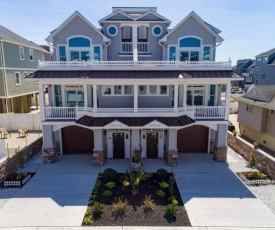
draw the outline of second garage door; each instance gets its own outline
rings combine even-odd
[[[77,126],[70,126],[62,129],[62,140],[63,154],[68,154],[89,153],[93,153],[94,145],[94,133],[92,130],[84,128]]]
[[[208,145],[208,127],[203,126],[199,125],[196,125],[182,129],[179,130],[177,134],[177,140],[178,152],[181,153],[207,153]]]

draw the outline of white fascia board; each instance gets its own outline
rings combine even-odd
[[[223,38],[222,38],[217,34],[208,26],[206,24],[196,13],[192,11],[192,12],[179,23],[167,34],[161,39],[160,38],[160,42],[165,42],[167,41],[167,37],[169,36],[180,26],[191,17],[192,17],[199,23],[211,34],[216,37],[216,42],[220,42],[224,41]]]
[[[76,11],[67,19],[52,33],[48,36],[45,40],[52,43],[53,41],[53,37],[61,31],[72,21],[78,16],[79,17],[85,22],[99,34],[103,37],[103,41],[106,42],[110,42],[110,39],[109,39],[104,35],[98,31],[98,29],[83,16],[77,11]]]
[[[123,14],[121,15],[125,16],[131,20],[135,21],[134,20],[134,18],[133,18],[120,10],[118,10],[116,11],[111,14],[110,14],[103,18],[98,21],[99,23],[110,22],[105,20],[107,20],[107,19],[112,17],[118,14]]]
[[[163,21],[169,24],[172,22],[170,20],[155,12],[151,10],[149,10],[149,11],[142,15],[136,18],[133,19],[136,21],[140,19],[141,19],[149,14],[152,14],[157,17],[163,20],[165,20]],[[158,23],[160,21],[154,21]]]

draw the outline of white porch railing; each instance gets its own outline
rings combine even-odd
[[[76,107],[45,107],[44,110],[44,115],[45,119],[75,119],[76,117]]]
[[[172,116],[183,115],[186,113],[190,115],[190,111],[193,115],[194,119],[225,119],[225,106],[187,106],[185,107],[180,107],[176,110],[173,108],[137,108],[137,116],[144,114],[153,113],[157,113],[161,114],[166,113],[170,116],[172,114],[176,114]],[[90,107],[44,107],[44,115],[45,119],[75,119],[80,116],[87,114],[92,116],[93,114],[100,113],[105,113],[111,115],[116,116],[117,113],[134,113],[134,108],[97,108],[97,111]],[[177,113],[174,112],[177,111]]]
[[[121,45],[121,53],[125,53],[125,54],[129,53],[133,53],[133,43],[131,42],[122,42]],[[147,53],[148,51],[148,44],[150,43],[146,42],[138,42],[137,45],[138,53]]]
[[[206,61],[200,61],[196,62],[184,61],[185,62],[179,61],[39,61],[38,63],[39,67],[94,67],[92,66],[100,67],[98,66],[107,67],[123,66],[127,66],[152,67],[159,67],[163,66],[170,67],[231,67],[231,61],[222,62]]]
[[[203,118],[207,119],[212,118],[210,119],[214,119],[221,118],[219,119],[225,118],[225,106],[194,106],[194,118],[196,119],[200,118],[203,119]]]

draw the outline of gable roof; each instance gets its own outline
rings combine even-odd
[[[191,17],[192,17],[200,24],[211,34],[216,37],[217,42],[220,42],[224,40],[213,30],[213,26],[209,26],[211,25],[206,23],[193,11],[187,16],[179,23],[161,39],[160,38],[160,42],[164,42],[167,41],[167,37],[169,36],[175,31],[184,23]]]
[[[267,85],[269,86],[261,85],[255,85],[251,87],[245,95],[235,98],[236,100],[244,103],[253,105],[269,109],[275,110],[275,86],[273,85]],[[259,96],[258,98],[253,97],[253,91],[254,91],[258,92],[263,100],[259,100]]]
[[[130,15],[124,12],[120,9],[116,9],[118,10],[112,11],[114,12],[110,14],[98,21],[102,26],[102,23],[109,20],[109,21],[113,21],[112,20],[111,18],[119,14],[120,14],[129,19],[129,21],[142,21],[142,18],[150,14],[151,14],[157,17],[163,21],[168,23],[169,25],[171,22],[171,21],[161,15],[156,12],[156,10],[148,9],[149,10],[144,13],[142,12],[137,12],[142,15],[137,17],[133,17]],[[136,13],[133,10],[132,14]],[[115,19],[114,21],[118,20],[119,19]],[[123,20],[125,19],[120,19]]]
[[[0,25],[0,40],[2,40],[8,42],[15,43],[23,46],[27,46],[41,51],[44,52],[48,53],[48,51],[42,47],[30,41],[29,41],[15,33],[4,27]]]
[[[275,48],[274,48],[270,50],[262,53],[256,56],[257,57],[263,57],[268,56],[274,53],[275,53]]]
[[[61,24],[57,29],[53,30],[51,34],[46,38],[46,41],[52,42],[53,40],[53,36],[54,36],[64,29],[65,27],[77,17],[79,17],[85,22],[99,34],[103,37],[103,41],[105,42],[109,42],[111,40],[108,38],[103,34],[91,23],[83,16],[77,11],[75,11],[72,15]]]

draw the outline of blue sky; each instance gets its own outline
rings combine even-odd
[[[39,44],[46,44],[45,38],[49,35],[49,32],[55,29],[75,11],[77,10],[92,23],[99,28],[98,20],[111,13],[112,7],[117,6],[153,6],[158,7],[158,13],[173,21],[170,27],[171,29],[193,10],[205,21],[216,27],[222,31],[221,36],[225,40],[217,50],[216,61],[225,61],[231,58],[233,66],[236,60],[246,58],[253,58],[260,53],[275,48],[275,7],[274,0],[171,0],[167,1],[161,0],[60,0],[0,0],[0,24],[27,39]]]

